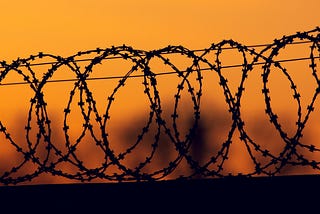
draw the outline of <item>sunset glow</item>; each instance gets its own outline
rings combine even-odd
[[[74,55],[81,51],[118,47],[124,44],[136,50],[157,50],[170,45],[182,46],[191,50],[205,49],[226,39],[230,39],[244,45],[270,44],[286,35],[311,30],[320,25],[319,0],[312,0],[305,2],[294,0],[277,1],[273,0],[262,2],[251,0],[239,1],[181,0],[148,1],[144,0],[130,1],[91,1],[75,0],[47,2],[35,0],[31,1],[7,1],[1,4],[1,12],[0,61],[5,61],[9,64],[18,58],[27,58],[31,55],[38,56],[39,52],[49,55],[37,58],[31,63],[38,64],[55,61],[50,55],[66,57]],[[87,81],[90,90],[96,102],[97,112],[102,115],[107,109],[112,116],[105,127],[109,135],[110,147],[118,154],[126,151],[129,145],[134,144],[139,134],[147,122],[150,114],[150,101],[146,95],[142,77],[126,79],[125,86],[116,91],[114,104],[108,109],[107,101],[119,83],[119,78]],[[74,87],[74,81],[46,83],[42,90],[52,127],[52,140],[58,148],[65,152],[64,123],[69,124],[68,131],[71,144],[75,143],[81,135],[86,122],[80,108],[82,102],[79,90],[75,90],[74,99],[69,104],[70,94]],[[209,71],[203,73],[203,94],[201,100],[202,126],[209,132],[204,135],[204,142],[214,141],[218,143],[205,145],[198,161],[203,165],[211,158],[207,151],[213,151],[224,143],[233,122],[216,74]],[[263,85],[261,78],[262,68],[257,66],[251,72],[245,85],[241,113],[246,125],[246,129],[256,141],[275,154],[281,152],[285,144],[276,144],[281,139],[267,118],[264,98],[261,92]],[[27,150],[27,141],[36,141],[37,131],[31,128],[29,140],[25,133],[30,107],[30,100],[35,94],[27,84],[0,85],[0,121],[4,124],[14,140],[21,142],[21,146]],[[278,68],[273,67],[268,84],[272,98],[272,106],[279,116],[279,121],[288,135],[295,135],[297,120],[297,106],[292,96],[292,89],[289,81]],[[287,62],[285,66],[301,94],[302,119],[318,86],[310,70],[310,61]],[[235,131],[228,161],[225,165],[226,174],[248,173],[255,168],[246,152],[246,145],[239,140],[241,134]],[[163,114],[170,122],[177,87],[183,79],[177,75],[165,75],[157,77],[157,86],[160,93]],[[105,154],[98,148],[91,136],[101,132],[98,119],[94,124],[92,133],[84,137],[78,154],[90,169],[97,167],[103,162]],[[89,78],[124,76],[135,65],[133,61],[117,58],[95,65]],[[125,158],[123,164],[133,169],[150,154],[151,143],[156,137],[157,126],[153,123],[141,146]],[[178,156],[173,145],[165,145],[169,138],[164,137],[152,164],[144,169],[146,173],[154,172],[166,166]],[[192,100],[187,92],[183,92],[179,109],[180,136],[187,135],[193,120],[194,110]],[[7,170],[23,161],[23,157],[14,156],[15,150],[9,143],[5,135],[0,135],[0,170]],[[318,122],[320,118],[319,101],[314,104],[316,110],[310,119],[304,133],[303,142],[320,147],[318,140],[320,136]],[[279,60],[310,57],[310,44],[297,44],[283,49],[275,59]],[[242,73],[241,67],[233,67],[221,70],[229,82],[230,91],[234,94],[238,89]],[[222,66],[238,65],[243,63],[242,55],[236,50],[225,50],[221,56]],[[77,78],[77,74],[64,64],[53,75],[50,80],[58,81]],[[167,56],[180,70],[185,70],[192,64],[192,60],[182,54],[171,54]],[[173,68],[165,64],[160,58],[154,57],[149,63],[153,73],[173,72]],[[74,182],[65,178],[44,175],[33,183],[44,183]],[[25,81],[21,75],[11,71],[0,84],[20,83]],[[181,166],[165,179],[175,178],[182,174],[193,173],[182,160]],[[45,64],[33,67],[36,76],[39,80],[52,66]],[[96,52],[78,56],[80,69],[84,70],[89,62],[84,60],[97,56]],[[316,173],[314,169],[298,168],[294,170],[286,169],[283,174]],[[71,174],[76,171],[71,164],[62,164],[58,168]],[[191,74],[189,78],[195,90],[200,90],[196,74]],[[20,171],[32,172],[37,167],[31,164]],[[70,104],[71,112],[65,122],[66,108]],[[205,59],[214,60],[214,54],[208,54]],[[89,119],[94,122],[97,118],[92,112]],[[312,152],[305,155],[318,161]],[[83,109],[92,109],[86,102]],[[133,74],[142,74],[140,68]],[[31,125],[36,126],[36,121],[30,121]],[[112,168],[116,174],[121,170]],[[26,66],[21,71],[29,72]],[[45,151],[45,145],[39,148]],[[43,153],[39,158],[46,158]],[[319,65],[319,57],[315,60]]]

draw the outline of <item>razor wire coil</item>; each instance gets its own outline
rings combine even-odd
[[[23,147],[12,138],[4,123],[0,121],[0,132],[17,152],[25,157],[23,161],[9,170],[0,173],[0,183],[8,185],[31,181],[43,173],[50,174],[80,181],[91,181],[95,179],[103,179],[109,181],[151,181],[165,178],[175,170],[182,160],[185,160],[193,171],[189,174],[180,176],[186,178],[192,178],[200,175],[205,178],[226,176],[222,173],[224,164],[229,155],[229,151],[235,132],[238,131],[250,157],[255,166],[255,170],[243,175],[247,176],[262,175],[275,176],[287,165],[311,167],[320,170],[320,162],[308,158],[302,155],[297,148],[306,149],[315,153],[320,152],[319,147],[302,143],[301,139],[309,118],[315,107],[315,102],[320,92],[320,82],[316,68],[320,55],[320,27],[307,32],[301,32],[281,38],[268,45],[264,45],[262,50],[256,52],[255,47],[243,45],[233,40],[224,40],[200,51],[194,51],[181,46],[169,46],[161,49],[149,51],[138,50],[126,45],[103,49],[99,48],[78,53],[72,56],[64,57],[43,53],[24,58],[20,58],[10,63],[1,61],[0,86],[16,84],[28,84],[35,95],[30,100],[30,105],[27,122],[25,128],[25,138],[27,142],[27,148]],[[201,102],[204,71],[213,72],[218,76],[232,120],[227,138],[217,152],[204,164],[194,159],[190,151],[195,139],[201,113]],[[108,136],[107,129],[110,119],[110,110],[120,88],[125,87],[127,80],[133,77],[139,77],[143,78],[144,93],[147,97],[150,105],[150,112],[148,120],[135,142],[124,152],[117,154],[112,150]],[[261,77],[263,85],[262,92],[266,106],[265,113],[286,146],[279,154],[274,154],[261,146],[251,138],[245,129],[245,122],[241,115],[241,100],[245,87],[245,82],[255,66],[263,66]],[[294,43],[310,43],[309,67],[318,86],[307,109],[307,114],[303,118],[300,96],[295,83],[281,61],[274,60],[282,49]],[[282,127],[275,112],[272,107],[268,80],[273,66],[282,72],[289,82],[294,99],[298,106],[295,136],[290,137]],[[106,100],[106,109],[103,115],[99,113],[96,102],[88,84],[89,80],[100,79],[89,76],[95,71],[95,66],[113,58],[123,59],[132,63],[131,69],[123,76],[112,77],[119,79],[118,83],[111,94]],[[51,121],[47,111],[47,105],[43,89],[46,84],[57,81],[73,81],[74,85],[70,93],[69,100],[63,112],[64,117],[62,129],[64,134],[66,152],[61,151],[53,141]],[[157,77],[163,74],[155,73],[150,63],[155,57],[173,70],[170,74],[176,74],[180,79],[174,98],[174,109],[172,115],[172,127],[163,115],[163,104],[157,84]],[[231,92],[228,81],[221,71],[227,67],[222,65],[221,56],[223,52],[230,48],[237,50],[242,57],[242,65],[235,65],[242,68],[241,78],[235,94]],[[90,135],[96,144],[105,154],[104,160],[100,167],[88,168],[77,155],[76,150],[86,135]],[[164,133],[174,146],[177,156],[164,168],[147,173],[142,170],[151,163],[159,146],[160,138]],[[150,143],[151,151],[134,169],[125,165],[122,160],[136,148],[148,132],[154,120],[156,124],[156,132],[154,136],[154,141]],[[193,123],[184,139],[179,132],[178,119],[179,115],[178,108],[184,89],[189,93],[193,107]],[[69,132],[70,124],[69,117],[76,92],[80,94],[80,99],[78,103],[84,122],[82,132],[75,142],[71,141]],[[180,70],[166,55],[179,54],[190,59],[192,63],[186,70]],[[53,75],[63,66],[67,67],[77,78],[67,80],[52,80]],[[15,175],[25,164],[30,162],[37,166],[34,172],[16,176]],[[7,75],[14,72],[23,78],[24,82],[9,83],[5,82]],[[39,79],[33,68],[41,64],[51,65]],[[72,173],[61,170],[58,166],[66,162],[77,168],[77,172]],[[40,144],[44,144],[46,148],[46,154],[40,158],[37,153]],[[261,163],[254,153],[270,158],[267,163]],[[99,126],[99,135],[93,130],[92,117]],[[35,64],[37,59],[47,59],[49,63]],[[36,139],[32,139],[31,133],[33,129],[37,130]],[[115,173],[109,173],[111,167],[115,167],[119,170]],[[196,75],[195,83],[190,80],[190,75]],[[82,69],[77,63],[88,62]],[[96,56],[92,58],[79,59],[91,55]],[[207,59],[210,54],[216,57]],[[57,157],[53,162],[51,156]],[[36,128],[32,122],[36,120]],[[28,72],[20,68],[25,67]]]

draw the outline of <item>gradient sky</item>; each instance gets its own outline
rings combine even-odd
[[[59,0],[52,2],[46,2],[38,0],[26,1],[14,0],[1,2],[0,17],[1,22],[0,49],[0,60],[10,61],[19,57],[23,58],[41,52],[64,56],[72,55],[78,52],[99,47],[104,48],[125,44],[137,49],[149,50],[162,48],[168,45],[182,45],[190,49],[200,49],[209,47],[211,43],[217,43],[225,39],[231,39],[247,45],[271,43],[274,39],[300,31],[307,31],[313,29],[320,24],[320,15],[318,9],[320,5],[320,0],[301,1],[297,0],[270,0],[266,1],[246,0],[241,1],[235,0],[223,1],[201,0],[173,0],[151,1],[147,0],[125,1],[93,0],[89,1],[81,0]]]
[[[167,0],[155,1],[145,0],[125,1],[93,0],[62,0],[50,1],[33,0],[29,1],[15,0],[1,2],[0,7],[1,32],[0,37],[0,60],[10,61],[19,57],[23,58],[41,52],[64,56],[72,55],[78,52],[98,48],[106,48],[125,44],[138,49],[148,50],[157,49],[170,45],[182,45],[190,49],[200,49],[209,47],[211,43],[217,43],[224,39],[231,39],[247,45],[271,43],[276,38],[280,38],[284,35],[294,34],[298,31],[308,31],[320,25],[320,0],[310,0],[306,1],[296,0],[268,0],[264,1],[250,0],[227,0],[223,1],[205,0]],[[30,97],[33,93],[18,87],[11,87],[3,86],[0,91],[1,100],[0,109],[0,121],[8,121],[11,116],[8,110],[13,114],[19,111],[18,106],[24,106],[25,112],[28,110]],[[68,96],[70,90],[63,90],[68,87],[62,83],[57,91],[56,85],[47,86],[47,96],[52,96],[53,102],[59,102],[63,93]],[[125,96],[132,99],[136,91],[130,89],[134,84],[126,89],[130,95]],[[100,88],[106,86],[101,82],[95,84],[96,93],[100,93]],[[122,115],[125,105],[118,105],[118,110]],[[303,91],[313,91],[305,81],[304,85],[310,88]],[[4,100],[16,99],[15,103]],[[23,96],[16,96],[23,91]],[[248,94],[257,92],[249,90]],[[258,88],[261,92],[261,81]],[[284,98],[279,98],[280,104]],[[296,118],[292,119],[293,125]],[[63,102],[64,107],[67,102]],[[17,108],[15,112],[12,108]]]
[[[320,24],[320,15],[318,11],[320,4],[318,0],[301,1],[297,0],[270,0],[266,1],[246,0],[241,1],[235,0],[220,1],[204,0],[173,0],[151,1],[147,0],[125,1],[93,0],[89,1],[81,0],[59,0],[51,2],[36,0],[27,1],[17,0],[1,2],[0,17],[1,22],[0,59],[14,59],[43,51],[55,54],[66,55],[82,50],[126,44],[139,49],[155,49],[169,45],[183,45],[195,49],[208,47],[211,43],[230,38],[248,44],[265,43],[283,35],[312,29]]]

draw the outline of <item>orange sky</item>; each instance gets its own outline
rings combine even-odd
[[[283,35],[311,29],[320,24],[320,16],[318,10],[320,4],[318,0],[301,1],[297,0],[284,0],[280,1],[274,0],[263,1],[247,0],[240,1],[184,0],[164,0],[160,1],[138,0],[134,1],[68,0],[59,0],[52,2],[46,2],[38,0],[26,1],[18,0],[2,1],[0,17],[1,22],[0,59],[13,59],[19,56],[27,56],[40,51],[63,55],[72,54],[80,50],[126,44],[139,49],[155,49],[169,45],[182,45],[192,48],[206,48],[213,42],[217,42],[229,38],[248,44],[265,43]]]
[[[209,47],[211,43],[217,43],[224,39],[231,39],[247,45],[266,43],[271,43],[274,39],[300,31],[311,30],[320,24],[320,15],[318,11],[320,4],[319,0],[311,0],[307,2],[296,0],[287,0],[279,1],[275,0],[261,1],[250,0],[238,1],[222,1],[202,0],[198,1],[186,0],[173,0],[151,1],[147,0],[127,1],[109,1],[59,0],[52,2],[46,2],[38,0],[27,1],[12,1],[1,2],[0,16],[1,24],[0,47],[0,60],[10,61],[19,57],[23,58],[41,52],[64,56],[72,55],[78,52],[99,47],[103,48],[125,44],[137,49],[149,50],[162,48],[168,45],[182,45],[190,49],[200,49]],[[297,57],[305,57],[304,53],[300,53]],[[66,75],[61,73],[61,79]]]
[[[211,0],[170,0],[154,1],[146,0],[124,1],[93,0],[89,1],[81,0],[59,0],[48,2],[38,0],[24,1],[13,0],[1,2],[0,7],[1,33],[0,38],[0,60],[10,61],[19,57],[24,57],[41,52],[64,56],[72,55],[78,52],[99,47],[103,48],[125,44],[138,49],[148,50],[157,49],[170,45],[182,45],[190,49],[200,49],[209,47],[211,43],[217,43],[224,39],[231,39],[247,45],[266,43],[271,43],[273,39],[292,34],[298,31],[308,31],[320,25],[320,0],[301,1],[297,0],[270,0],[266,1],[244,0],[215,1]],[[22,86],[5,86],[0,89],[1,101],[0,108],[0,121],[8,122],[12,116],[8,111],[16,115],[22,105],[25,113],[21,113],[26,117],[32,92]],[[131,103],[131,112],[149,104],[136,101],[137,96],[144,97],[143,93],[135,93],[138,83],[141,90],[141,81],[136,82],[132,81],[124,90],[121,100],[114,108],[121,116],[129,107],[122,103]],[[50,105],[63,101],[60,111],[66,106],[71,84],[61,83],[58,91],[56,85],[49,85],[45,87],[47,99]],[[105,99],[106,91],[100,90],[106,88],[105,82],[96,82],[92,90],[97,94],[97,99]],[[161,79],[164,85],[162,90],[170,90],[169,77]],[[302,92],[311,93],[308,83],[309,79],[306,78],[303,83],[305,88]],[[278,104],[283,107],[283,98],[277,96]],[[273,86],[281,88],[282,84],[277,80]],[[252,89],[245,92],[254,96],[255,91]],[[258,82],[257,90],[261,91],[262,83]],[[59,78],[66,77],[61,72]],[[103,102],[101,109],[106,108]],[[237,80],[236,76],[229,79]],[[256,84],[253,80],[253,89]],[[175,91],[169,95],[174,96]],[[261,101],[261,107],[265,104]],[[257,105],[251,102],[251,106]],[[81,123],[75,125],[81,127]],[[11,100],[11,103],[4,100]],[[171,87],[176,88],[176,84]],[[259,110],[264,111],[264,107]]]

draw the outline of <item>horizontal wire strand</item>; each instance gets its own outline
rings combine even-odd
[[[58,62],[45,62],[41,63],[36,63],[30,64],[27,66],[34,66],[51,65],[56,63]],[[273,44],[259,44],[255,45],[251,45],[245,46],[248,48],[253,48],[266,47],[271,45]],[[293,42],[287,45],[293,45],[302,44],[313,43],[310,41],[302,41],[298,42]],[[91,61],[94,59],[92,58],[87,58],[83,59],[73,60],[75,62],[84,62]],[[107,57],[102,60],[106,60],[115,59],[120,59],[124,57],[118,56],[114,56],[112,57]],[[221,50],[224,50],[237,49],[236,47],[222,47]],[[197,52],[203,52],[207,50],[208,49],[196,49],[190,51]],[[0,70],[1,69],[6,67],[0,66]],[[138,56],[145,56],[145,54],[142,54]],[[170,53],[161,53],[164,54],[172,54]],[[26,65],[21,65],[21,67],[25,66]],[[134,55],[133,57],[135,57]]]
[[[118,79],[122,79],[126,77],[124,76],[106,76],[102,77],[90,77],[85,79],[91,81],[105,80]],[[275,63],[291,62],[298,61],[308,60],[311,58],[307,57],[304,57],[300,58],[295,58],[279,60],[272,62]],[[77,81],[80,79],[73,78],[71,79],[67,79],[49,80],[45,82],[48,83],[53,83],[68,82],[72,82]],[[30,84],[26,82],[10,82],[8,83],[0,83],[0,86],[6,86],[21,85]],[[236,68],[239,67],[243,67],[243,65],[241,64],[236,64],[232,65],[227,65],[219,67],[222,69]],[[155,76],[166,75],[176,74],[176,72],[174,71],[170,71],[166,72],[163,72],[154,74]],[[136,78],[143,77],[146,75],[142,74],[138,74],[140,75],[134,75],[128,76],[125,78]],[[197,69],[200,71],[205,71],[212,70],[212,68],[206,67],[208,68],[203,68]],[[258,62],[256,63],[251,64],[253,65],[262,65],[266,63],[264,62]],[[312,57],[315,59],[319,59],[320,57]],[[183,73],[187,72],[187,70],[183,70],[185,71],[180,71]],[[194,71],[198,71],[196,70],[191,70]]]

